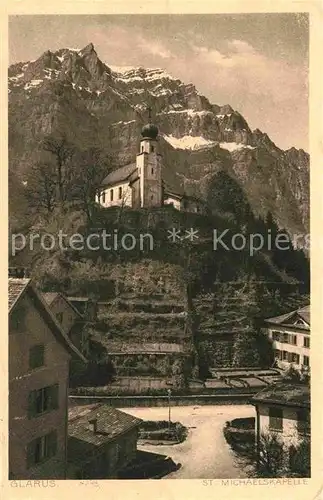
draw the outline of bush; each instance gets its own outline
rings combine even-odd
[[[290,471],[294,474],[299,477],[310,477],[311,473],[311,458],[310,439],[306,438],[296,447],[292,445],[289,449],[289,463]]]
[[[282,474],[283,465],[284,449],[283,444],[277,435],[273,433],[266,433],[260,437],[258,453],[258,475],[262,477],[278,477]]]
[[[178,442],[181,442],[185,440],[187,436],[187,431],[186,427],[179,422],[169,422],[165,420],[161,421],[144,421],[141,425],[139,429],[139,439],[160,440],[166,440]]]

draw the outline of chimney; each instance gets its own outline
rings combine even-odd
[[[97,433],[97,418],[89,420],[89,428],[93,433]]]
[[[9,267],[8,272],[9,277],[12,278],[25,278],[29,277],[29,271],[27,268],[21,267]]]

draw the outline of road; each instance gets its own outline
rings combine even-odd
[[[169,455],[177,463],[183,464],[178,470],[166,476],[165,479],[214,479],[243,478],[248,477],[247,472],[240,459],[238,464],[235,455],[226,441],[223,434],[223,428],[226,421],[241,417],[255,417],[254,407],[249,405],[218,405],[210,406],[175,406],[171,408],[171,420],[180,422],[188,428],[188,435],[186,440],[182,443],[174,445],[138,445],[138,449]],[[125,408],[121,410],[145,420],[168,420],[168,407],[156,407],[148,408],[143,407],[139,408]]]

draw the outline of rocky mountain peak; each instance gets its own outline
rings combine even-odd
[[[94,46],[92,42],[91,42],[82,49],[81,48],[80,53],[84,55],[84,54],[88,54],[92,52],[95,52]]]
[[[27,157],[45,134],[63,130],[77,138],[79,143],[92,142],[114,153],[121,165],[132,161],[137,151],[140,131],[147,118],[147,105],[153,109],[154,119],[159,129],[166,174],[172,176],[172,184],[179,180],[192,188],[197,195],[209,197],[200,187],[205,186],[206,191],[212,188],[212,179],[220,169],[229,169],[230,175],[234,175],[256,210],[263,213],[277,205],[276,216],[283,226],[299,228],[307,218],[306,212],[309,156],[303,151],[292,148],[285,152],[278,148],[270,138],[258,128],[252,132],[245,118],[229,104],[212,103],[196,89],[193,83],[185,83],[161,68],[127,67],[117,67],[101,61],[92,42],[82,49],[64,48],[54,51],[47,50],[37,60],[14,64],[9,69],[9,113],[10,133],[16,148],[15,163],[17,169],[24,169],[28,163]],[[293,206],[293,222],[287,214],[290,210]]]

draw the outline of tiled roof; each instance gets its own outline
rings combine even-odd
[[[114,171],[108,174],[104,179],[101,184],[103,186],[112,185],[121,182],[126,181],[135,171],[136,173],[136,163],[132,163],[121,167]]]
[[[308,305],[298,310],[297,312],[300,317],[309,324],[310,324],[310,305]]]
[[[9,311],[10,311],[17,301],[20,296],[24,291],[30,282],[30,279],[24,278],[9,278],[8,282],[8,293],[9,299],[8,303]]]
[[[83,456],[92,450],[97,448],[121,435],[125,434],[130,429],[139,425],[143,420],[107,405],[97,404],[92,405],[69,407],[68,416],[68,428],[69,442],[68,449],[69,461],[74,462],[82,459]],[[89,428],[89,420],[97,419],[97,433]]]
[[[266,319],[264,320],[267,322],[273,323],[277,324],[288,323],[288,320],[292,318],[296,315],[300,316],[306,323],[310,324],[310,305],[304,307],[297,310],[292,311],[288,313],[274,317]]]
[[[309,385],[300,383],[298,384],[285,381],[284,382],[280,381],[265,388],[258,393],[253,397],[253,401],[266,403],[288,405],[286,406],[291,406],[310,407],[310,390]]]

